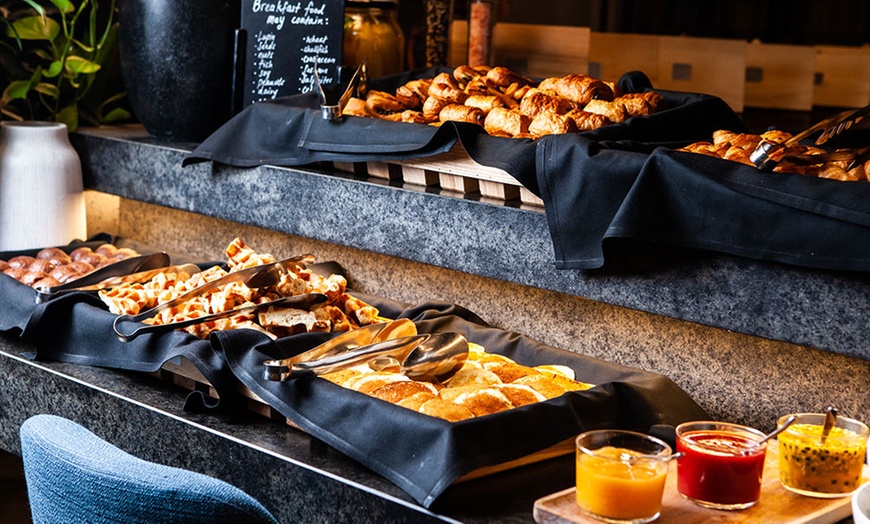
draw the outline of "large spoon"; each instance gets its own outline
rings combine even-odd
[[[434,333],[409,336],[386,340],[307,362],[264,361],[264,379],[274,381],[281,381],[309,376],[318,376],[387,357],[394,359],[399,363],[401,373],[414,380],[429,381],[443,381],[454,375],[464,364],[468,354],[468,344],[466,339],[458,333]]]

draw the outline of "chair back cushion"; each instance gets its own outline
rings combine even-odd
[[[277,523],[276,519],[256,500],[237,488],[223,481],[195,472],[145,461],[123,451],[72,421],[54,415],[37,415],[26,420],[20,429],[21,447],[32,517],[35,524],[64,522],[149,524],[160,523]]]

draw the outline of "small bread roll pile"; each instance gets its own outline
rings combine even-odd
[[[68,254],[59,248],[46,248],[39,251],[35,257],[27,256],[20,256],[12,257],[8,261],[0,260],[0,272],[12,277],[26,285],[36,288],[51,288],[79,278],[97,269],[121,260],[140,255],[135,250],[127,248],[118,248],[112,244],[103,244],[94,250],[89,247],[79,247]]]
[[[581,74],[573,74],[560,78],[547,78],[538,84],[504,67],[459,66],[451,74],[442,73],[431,79],[413,80],[398,88],[394,94],[374,90],[367,93],[365,100],[352,98],[343,111],[343,115],[373,117],[393,121],[439,125],[448,121],[466,122],[482,126],[492,136],[535,139],[547,135],[591,130],[638,116],[647,116],[661,109],[663,97],[655,92],[621,94],[616,85]]]
[[[434,383],[414,381],[399,373],[398,367],[376,371],[364,365],[321,376],[336,384],[424,414],[454,422],[495,413],[557,397],[567,392],[587,389],[593,386],[574,380],[573,370],[559,365],[531,367],[518,364],[508,357],[489,353],[480,345],[469,343],[469,354],[466,363],[456,374],[444,383]]]
[[[790,133],[778,130],[768,131],[760,135],[718,130],[713,133],[712,142],[696,142],[678,150],[690,152],[742,163],[755,166],[750,157],[762,140],[780,145],[792,137]],[[808,165],[798,164],[783,160],[774,167],[773,171],[780,173],[792,173],[844,181],[870,181],[870,160],[847,171],[849,161],[823,162]],[[793,155],[815,155],[827,153],[824,149],[800,144],[784,148],[771,155],[774,160]]]

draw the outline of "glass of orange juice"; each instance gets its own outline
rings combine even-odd
[[[655,520],[661,512],[662,499],[668,467],[672,452],[671,447],[659,439],[639,433],[620,430],[594,430],[580,434],[576,440],[576,500],[582,512],[594,518],[608,522],[641,524]]]

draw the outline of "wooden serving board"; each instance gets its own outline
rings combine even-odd
[[[730,523],[748,523],[769,522],[799,524],[819,524],[834,523],[851,516],[851,496],[830,499],[816,498],[798,495],[782,487],[779,481],[777,442],[773,441],[767,448],[760,500],[755,506],[741,511],[721,511],[704,508],[685,499],[677,492],[676,463],[671,462],[666,483],[661,514],[655,522],[663,524],[671,523],[688,524],[713,522]],[[533,512],[535,521],[539,523],[556,524],[596,524],[601,522],[583,515],[576,504],[575,489],[573,487],[536,500]],[[864,478],[870,476],[870,471],[865,467]]]
[[[363,174],[371,177],[399,181],[409,184],[434,187],[465,194],[478,193],[482,196],[498,200],[518,200],[524,204],[543,206],[543,201],[523,186],[512,176],[503,170],[479,164],[472,159],[459,141],[448,152],[423,158],[382,162],[350,163],[334,162],[332,166],[341,171],[356,174]]]

